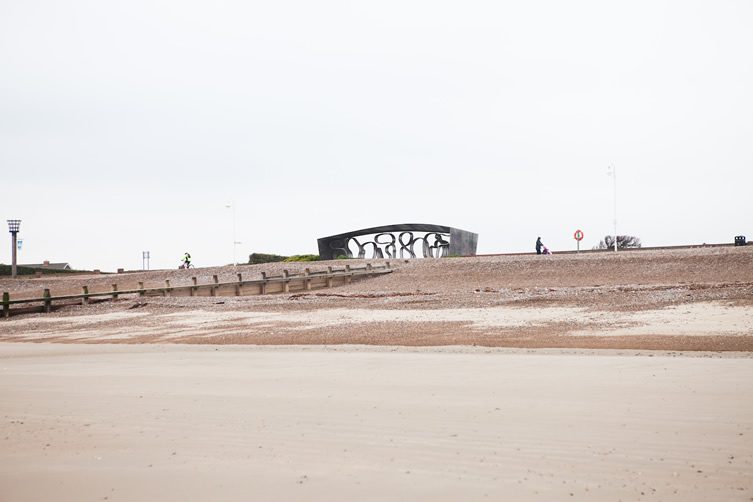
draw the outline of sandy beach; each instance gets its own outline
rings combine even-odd
[[[561,351],[524,351],[454,347],[438,349],[277,347],[269,348],[231,346],[2,344],[0,350],[2,410],[0,480],[4,500],[393,500],[560,500],[573,497],[583,500],[751,500],[753,490],[753,362],[748,354],[688,354]]]

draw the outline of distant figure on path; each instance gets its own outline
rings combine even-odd
[[[184,255],[183,260],[183,264],[182,262],[181,268],[186,268],[186,269],[190,267],[191,257],[191,256],[187,251]]]
[[[537,255],[543,254],[542,253],[542,249],[544,246],[542,242],[540,237],[538,237],[536,242],[535,247]]]

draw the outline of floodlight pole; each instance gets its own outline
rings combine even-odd
[[[236,254],[236,246],[238,243],[236,240],[236,217],[235,202],[225,205],[226,208],[232,208],[232,228],[233,250],[233,265],[237,267]]]
[[[608,174],[613,178],[613,213],[614,235],[614,250],[616,253],[618,248],[617,241],[617,196],[616,173],[616,168],[613,166],[609,166],[608,170]]]
[[[12,278],[15,278],[17,275],[17,232],[11,232],[12,236]]]
[[[12,236],[12,265],[11,274],[12,278],[16,278],[17,274],[17,235],[19,231],[20,227],[21,220],[7,220],[10,232]]]

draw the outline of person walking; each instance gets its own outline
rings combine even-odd
[[[535,246],[537,256],[538,255],[542,254],[542,249],[544,246],[542,242],[540,237],[538,237]]]

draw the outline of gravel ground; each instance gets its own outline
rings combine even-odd
[[[626,348],[672,350],[753,350],[753,324],[748,322],[753,303],[753,246],[745,247],[650,250],[619,253],[592,253],[545,256],[526,255],[418,260],[391,260],[393,274],[359,280],[350,285],[301,293],[235,297],[149,297],[102,301],[88,306],[63,306],[51,314],[20,314],[0,324],[0,340],[17,341],[31,337],[36,341],[145,343],[152,342],[234,344],[297,344],[468,345],[528,347]],[[273,276],[287,269],[292,273],[345,266],[342,261],[306,263],[282,263],[182,270],[167,270],[111,275],[83,275],[0,281],[0,289],[18,297],[36,297],[46,287],[54,294],[79,293],[83,284],[93,291],[108,291],[114,282],[121,290],[135,287],[139,281],[159,288],[168,278],[173,286],[190,284],[191,276],[206,284],[216,274],[221,281],[234,281],[238,272],[246,279],[258,278],[262,270]],[[332,309],[351,311],[374,311],[374,320],[362,315],[324,326],[314,321]],[[505,322],[509,309],[524,309],[530,319],[522,324]],[[495,325],[479,325],[478,318],[491,309],[499,309],[500,321]],[[281,313],[274,320],[256,321],[232,313]],[[230,317],[219,320],[197,320],[193,312],[223,313]],[[410,311],[414,317],[379,318],[376,311]],[[85,329],[71,319],[83,316],[97,317]],[[444,311],[467,309],[455,321],[448,321]],[[544,309],[568,309],[545,318],[535,317]],[[647,324],[658,328],[630,333],[625,329]],[[185,316],[177,328],[165,315]],[[687,313],[676,309],[685,305],[705,306]],[[309,312],[310,319],[299,320],[294,313]],[[367,261],[349,260],[350,266],[362,266]],[[718,312],[729,314],[715,320]],[[368,261],[377,265],[384,261]]]

